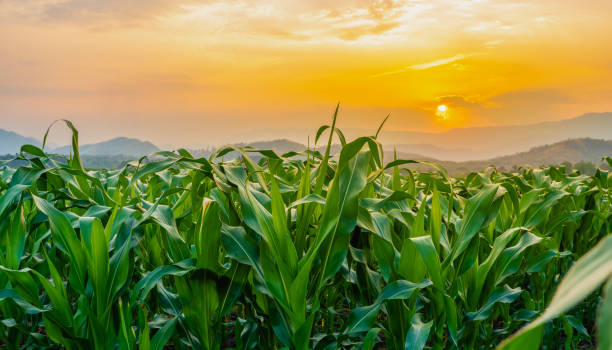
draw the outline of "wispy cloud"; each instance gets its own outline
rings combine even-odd
[[[490,48],[494,48],[500,45],[505,41],[503,40],[499,40],[500,39],[496,40],[492,40],[485,43],[485,47]]]
[[[424,70],[453,63],[464,59],[472,56],[475,54],[457,54],[457,55],[450,57],[436,60],[424,63],[407,66],[400,69],[381,73],[373,75],[372,77],[378,77],[398,74],[406,72],[412,70]]]
[[[458,54],[452,57],[440,59],[425,63],[421,64],[418,64],[410,66],[407,68],[414,70],[423,70],[452,63],[469,57],[473,55]]]

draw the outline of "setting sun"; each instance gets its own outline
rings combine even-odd
[[[307,142],[308,132],[327,122],[331,106],[341,102],[341,122],[346,128],[369,130],[385,115],[391,114],[384,131],[440,132],[454,127],[499,126],[558,120],[591,111],[611,110],[612,51],[600,44],[612,41],[612,26],[602,13],[612,13],[611,1],[570,2],[529,1],[518,4],[510,0],[469,1],[345,0],[336,2],[259,0],[233,1],[209,0],[106,1],[84,0],[0,0],[0,68],[0,119],[3,127],[32,137],[40,134],[39,125],[47,125],[60,117],[68,117],[79,126],[82,139],[98,143],[116,135],[116,122],[126,134],[179,148],[186,144],[204,146],[275,138],[280,134],[299,142]],[[70,136],[52,132],[51,142],[62,143]]]
[[[441,120],[444,121],[448,120],[449,116],[448,113],[447,109],[448,110],[447,106],[443,104],[441,104],[437,106],[436,116]]]

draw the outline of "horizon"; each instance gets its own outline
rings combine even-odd
[[[518,125],[567,119],[593,112],[612,111],[612,49],[604,43],[612,41],[612,26],[601,13],[612,10],[612,4],[601,0],[582,4],[569,1],[514,2],[508,1],[377,1],[345,0],[331,4],[322,1],[310,2],[188,0],[124,1],[42,0],[23,1],[7,0],[0,2],[0,28],[1,52],[0,114],[1,128],[39,139],[53,119],[71,119],[81,131],[81,139],[91,144],[121,136],[147,140],[159,145],[217,145],[229,142],[270,139],[284,130],[300,129],[305,138],[321,125],[329,123],[336,103],[341,101],[338,126],[343,129],[375,129],[388,113],[392,114],[385,131],[441,132],[454,128]],[[60,145],[66,143],[68,131],[56,126],[49,140]]]
[[[153,139],[140,138],[127,135],[115,134],[99,141],[91,142],[83,138],[79,130],[79,146],[83,146],[96,145],[111,141],[115,141],[123,139],[149,143],[157,147],[161,150],[167,150],[183,148],[194,150],[201,149],[214,148],[213,149],[233,144],[249,144],[263,142],[290,141],[305,146],[314,135],[317,129],[307,130],[303,128],[285,129],[296,133],[306,138],[306,142],[301,141],[295,134],[283,137],[276,136],[250,139],[248,138],[231,140],[225,143],[211,144],[178,144],[174,145],[166,144],[161,144]],[[393,130],[390,132],[420,134],[439,135],[458,130],[473,130],[491,128],[519,127],[532,126],[563,121],[567,121],[587,117],[604,117],[608,115],[612,116],[612,112],[591,112],[576,116],[559,120],[545,121],[523,124],[455,127],[439,131],[432,132],[411,130]],[[71,135],[71,131],[64,127],[63,123],[56,123],[60,121],[59,118],[41,132],[41,136],[49,129],[46,150],[53,150],[61,148],[71,147],[69,138],[65,143],[57,143],[49,140],[53,139],[54,133]],[[420,142],[414,143],[391,143],[385,142],[384,134],[390,131],[383,127],[379,139],[382,145],[400,145],[427,146],[438,147],[441,149],[451,150],[447,147]],[[602,140],[612,140],[608,137],[574,136],[569,136],[550,143],[544,143],[542,146],[565,141],[583,139]],[[348,131],[348,135],[364,135],[368,134],[369,129],[359,128],[350,128],[342,131]],[[20,136],[34,139],[41,143],[43,138],[36,135],[23,135],[13,130],[5,129],[0,126],[0,131],[5,131]],[[533,145],[523,150],[516,150],[517,153],[525,151],[535,147],[540,147],[540,145]],[[332,144],[337,145],[339,141],[335,140]],[[456,148],[458,152],[462,148]],[[319,143],[317,147],[323,146]]]

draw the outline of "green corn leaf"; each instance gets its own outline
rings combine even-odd
[[[612,271],[612,236],[608,236],[599,243],[595,247],[576,262],[564,277],[556,291],[554,296],[544,313],[535,320],[524,327],[517,333],[499,345],[498,349],[519,349],[524,350],[537,349],[540,343],[543,330],[543,324],[555,318],[575,305],[591,293],[605,281],[610,278]]]
[[[157,283],[161,278],[167,275],[182,276],[194,269],[196,261],[193,259],[188,259],[172,265],[160,266],[147,274],[137,283],[132,292],[131,297],[131,304],[142,304],[150,291]]]
[[[88,274],[93,284],[97,300],[97,310],[104,310],[108,301],[107,294],[109,291],[107,282],[109,271],[108,244],[101,221],[97,218],[83,217],[80,220],[80,224],[83,246],[86,253],[88,264]]]
[[[430,231],[433,243],[437,251],[440,251],[440,236],[442,228],[442,215],[439,194],[434,183],[434,187],[432,195],[431,208],[431,213],[429,218],[430,226]]]
[[[411,327],[406,337],[404,349],[407,350],[422,350],[426,343],[429,336],[430,331],[434,321],[432,321],[425,323],[422,322],[420,314],[416,313],[412,320]]]
[[[485,305],[476,312],[470,312],[466,314],[468,319],[477,321],[486,319],[490,317],[492,311],[495,304],[500,303],[504,303],[508,304],[513,302],[519,297],[522,292],[521,288],[515,288],[513,289],[506,285],[506,286],[496,289],[490,296]]]
[[[603,291],[604,298],[599,307],[597,322],[598,349],[612,349],[612,279],[609,279],[604,288],[604,293]]]
[[[196,227],[196,237],[195,241],[197,256],[197,267],[204,268],[216,272],[220,271],[219,260],[219,250],[221,231],[220,208],[216,201],[205,198],[202,205],[202,214]]]
[[[76,281],[77,285],[72,286],[78,290],[84,290],[85,284],[85,278],[87,263],[85,253],[69,220],[66,215],[58,210],[49,202],[37,196],[33,196],[34,201],[39,210],[45,214],[49,219],[53,239],[58,243],[58,247],[64,251],[69,257],[71,261],[71,266],[74,270],[76,274]]]
[[[46,312],[50,310],[50,308],[43,308],[33,305],[22,298],[19,293],[14,290],[8,289],[2,289],[0,292],[0,302],[7,300],[13,300],[25,313],[30,314],[37,314]]]
[[[348,236],[356,225],[358,213],[358,195],[366,185],[365,172],[369,154],[364,151],[359,152],[368,139],[358,139],[345,147],[341,154],[338,169],[328,192],[315,243],[309,252],[310,258],[314,258],[314,254],[319,253],[322,261],[321,274],[319,282],[319,287],[339,269],[348,249]]]
[[[372,350],[376,344],[376,339],[381,330],[380,328],[371,328],[366,335],[363,340],[362,346],[361,350]]]
[[[436,286],[439,290],[444,291],[444,283],[442,279],[441,272],[441,267],[439,258],[436,252],[436,247],[435,247],[431,236],[422,236],[418,237],[410,238],[416,249],[419,253],[423,262],[424,262],[426,267],[434,286]]]
[[[150,345],[152,350],[162,350],[165,346],[173,334],[175,328],[178,320],[178,318],[172,318],[168,320],[164,326],[156,332],[151,341]]]
[[[344,331],[345,334],[349,334],[368,331],[372,326],[383,302],[389,300],[401,300],[409,298],[416,291],[427,287],[431,285],[431,281],[427,280],[418,283],[414,283],[403,280],[402,280],[389,283],[382,291],[377,298],[374,304],[367,306],[359,307],[352,310],[347,321],[347,325]]]
[[[466,206],[464,216],[461,227],[458,232],[457,243],[453,246],[449,262],[454,260],[467,248],[471,241],[478,232],[486,223],[487,218],[491,218],[498,207],[493,204],[495,201],[499,202],[500,194],[500,187],[496,185],[487,185],[469,200]]]
[[[260,264],[259,259],[256,242],[252,238],[248,236],[245,230],[241,227],[233,227],[226,225],[222,225],[222,240],[223,244],[227,250],[228,256],[243,264],[251,266],[259,277],[263,280],[264,275]]]

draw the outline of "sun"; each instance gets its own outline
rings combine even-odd
[[[447,105],[441,104],[437,106],[436,116],[442,120],[444,121],[448,120],[449,116]]]

